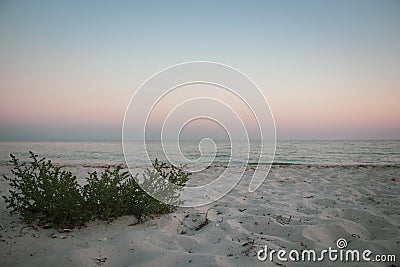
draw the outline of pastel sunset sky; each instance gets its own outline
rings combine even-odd
[[[220,62],[237,68],[255,81],[266,97],[274,115],[278,139],[400,139],[400,1],[166,1],[10,1],[0,1],[0,140],[119,140],[125,111],[130,99],[139,86],[152,75],[169,66],[183,62],[200,60]]]

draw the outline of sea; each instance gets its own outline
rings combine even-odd
[[[62,142],[0,142],[0,165],[10,165],[10,154],[14,155],[22,161],[29,161],[29,151],[51,160],[55,163],[70,166],[92,166],[99,167],[126,164],[124,153],[129,151],[129,166],[144,166],[156,158],[165,160],[170,158],[183,160],[174,160],[173,164],[211,165],[228,165],[235,166],[264,164],[259,160],[259,153],[254,153],[260,150],[261,142],[257,141],[246,142],[242,141],[235,144],[235,153],[240,155],[232,156],[232,143],[225,141],[215,141],[215,146],[199,146],[199,141],[180,141],[178,148],[173,149],[175,142],[162,144],[158,141],[147,141],[145,148],[143,142],[137,141],[127,142],[123,145],[121,141],[66,141]],[[386,141],[372,140],[364,141],[277,141],[275,152],[273,156],[272,165],[367,165],[400,166],[400,140]],[[249,144],[253,149],[253,153],[248,153]]]

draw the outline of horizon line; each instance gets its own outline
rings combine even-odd
[[[35,142],[122,142],[122,139],[51,139],[47,140],[43,139],[44,140],[0,140],[0,143],[9,143],[16,142],[14,143]],[[400,137],[399,139],[277,139],[276,142],[289,141],[400,141]],[[186,139],[178,140],[166,139],[162,141],[201,141],[201,139]],[[125,140],[131,142],[138,142],[144,140],[135,139],[133,140]],[[213,139],[213,141],[230,141],[227,139]],[[156,139],[150,139],[146,141],[154,142],[155,141],[161,141]],[[263,141],[258,139],[259,140],[248,140],[252,142]],[[234,140],[237,141],[249,141],[247,140]]]

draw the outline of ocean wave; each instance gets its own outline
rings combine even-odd
[[[270,165],[275,168],[279,167],[310,168],[349,168],[353,169],[362,168],[400,168],[400,164],[375,164],[377,163],[361,164],[357,163],[341,164],[334,163],[330,164],[316,164],[302,163],[282,162],[264,163],[248,162],[250,163],[231,164],[231,165],[224,163],[217,163],[209,165],[204,168],[219,167],[247,167],[268,166]],[[53,165],[65,168],[96,168],[100,169],[107,168],[113,168],[120,167],[124,169],[128,168],[127,164],[123,163],[115,164],[117,163],[59,163],[53,162]],[[151,164],[134,164],[129,166],[132,168],[147,168],[151,167]],[[0,162],[0,166],[7,166],[11,167],[14,165],[10,162]],[[196,165],[188,165],[189,168],[194,167],[199,167]]]

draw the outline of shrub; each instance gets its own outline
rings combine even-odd
[[[178,168],[173,165],[169,167],[165,162],[160,162],[156,159],[153,165],[154,171],[146,170],[143,176],[142,186],[149,192],[153,195],[157,195],[159,199],[160,198],[166,203],[172,203],[176,205],[182,204],[179,198],[179,191],[174,187],[169,186],[169,183],[182,187],[185,186],[187,181],[190,174],[183,171],[183,166]]]
[[[25,221],[30,222],[37,219],[41,222],[48,222],[57,225],[68,227],[77,225],[87,220],[86,214],[84,210],[84,202],[80,192],[81,188],[77,182],[75,176],[70,172],[61,170],[61,167],[54,166],[50,160],[46,161],[45,158],[40,159],[32,152],[30,152],[31,161],[29,165],[20,162],[15,156],[11,155],[11,161],[13,165],[12,173],[14,177],[3,176],[15,190],[10,190],[10,197],[3,196],[7,205],[11,210],[19,213]]]
[[[123,171],[121,167],[107,168],[99,174],[95,171],[90,173],[83,186],[79,185],[76,178],[71,172],[62,170],[62,167],[55,166],[51,161],[44,158],[40,159],[34,153],[30,152],[31,163],[20,163],[15,156],[11,155],[11,161],[13,165],[12,177],[4,176],[12,188],[9,196],[3,196],[7,205],[7,208],[19,213],[24,221],[29,222],[37,220],[41,223],[50,223],[57,227],[73,227],[81,225],[91,219],[102,219],[106,220],[125,215],[133,215],[140,221],[146,216],[169,213],[173,211],[175,207],[164,203],[149,196],[138,184],[138,177],[132,177],[128,171]],[[151,185],[153,189],[161,190],[162,194],[169,203],[179,204],[179,191],[167,189],[167,181],[184,187],[190,174],[183,171],[181,167],[168,166],[155,160],[153,164],[154,170],[147,169],[143,175],[143,182],[147,185]]]
[[[107,168],[102,172],[100,176],[95,172],[89,173],[89,177],[86,179],[87,183],[83,187],[82,194],[88,209],[92,214],[92,216],[104,219],[108,219],[126,214],[126,208],[127,204],[124,198],[123,182],[129,178],[128,172],[120,173],[121,167],[117,167],[113,170]]]

